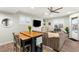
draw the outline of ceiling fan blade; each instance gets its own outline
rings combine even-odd
[[[64,8],[62,7],[56,9],[53,11],[56,11]]]
[[[52,7],[47,8],[50,10],[54,8]]]
[[[56,13],[60,13],[58,12],[53,12]]]
[[[56,8],[58,9],[53,9],[53,7],[49,7],[48,9],[50,12],[51,13],[60,13],[56,10],[59,10],[63,8],[64,7]]]
[[[51,7],[47,9],[51,12],[52,12],[52,9],[54,8]]]
[[[49,11],[52,13],[58,13],[60,12],[54,11]]]
[[[50,12],[49,14],[57,13],[61,13],[59,12]]]

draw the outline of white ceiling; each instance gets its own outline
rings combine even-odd
[[[32,8],[28,7],[0,7],[0,11],[5,12],[13,13],[20,12],[27,13],[35,16],[42,17],[56,17],[65,16],[79,11],[79,7],[62,7],[64,8],[58,11],[61,13],[51,13],[53,14],[49,16],[49,14],[48,16],[49,12],[47,8],[49,7],[36,7]]]

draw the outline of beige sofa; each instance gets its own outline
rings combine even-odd
[[[55,33],[49,32],[44,34],[43,40],[43,44],[52,48],[57,51],[61,51],[62,48],[66,39],[67,39],[67,34],[62,31],[60,32]]]

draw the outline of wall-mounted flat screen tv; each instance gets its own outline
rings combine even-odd
[[[33,20],[33,26],[36,27],[40,27],[41,25],[41,21],[39,20]]]

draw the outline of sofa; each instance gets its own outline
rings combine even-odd
[[[68,36],[65,32],[61,31],[59,32],[57,32],[53,33],[55,32],[50,32],[44,33],[43,38],[43,44],[47,46],[48,46],[56,51],[61,51],[62,48],[65,42],[65,41],[68,37]]]

